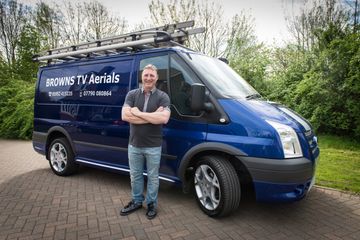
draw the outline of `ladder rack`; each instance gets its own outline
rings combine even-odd
[[[74,60],[94,56],[100,56],[114,54],[121,52],[133,51],[158,47],[161,44],[169,44],[171,45],[182,44],[187,40],[189,35],[205,32],[205,28],[196,28],[187,30],[185,29],[194,26],[194,21],[187,21],[178,23],[165,25],[163,26],[134,32],[83,43],[75,45],[47,50],[33,56],[33,61],[37,61],[50,63],[53,62]]]

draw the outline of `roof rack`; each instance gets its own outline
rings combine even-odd
[[[57,62],[62,61],[74,60],[84,58],[91,56],[98,56],[114,54],[121,52],[126,52],[158,47],[160,44],[165,43],[175,45],[182,44],[187,40],[189,35],[205,32],[205,27],[186,30],[186,28],[193,27],[194,25],[194,21],[187,21],[178,23],[165,25],[160,27],[152,28],[116,36],[70,46],[52,49],[45,51],[33,56],[33,61],[37,61],[50,63],[53,61]]]

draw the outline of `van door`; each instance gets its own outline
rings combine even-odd
[[[78,75],[84,76],[83,84],[79,85],[78,93],[79,110],[75,133],[73,137],[77,155],[77,161],[88,164],[107,167],[112,166],[120,167],[126,169],[128,168],[127,151],[129,128],[127,124],[121,120],[121,108],[127,93],[131,87],[131,81],[134,58],[117,58],[105,61],[88,64],[79,65]]]
[[[168,93],[171,100],[171,117],[167,125],[165,125],[163,131],[164,137],[162,149],[162,156],[160,170],[161,176],[174,180],[178,180],[177,173],[178,166],[184,154],[192,147],[202,142],[206,139],[207,125],[206,120],[190,110],[190,88],[193,83],[200,83],[199,79],[185,62],[175,53],[163,55],[142,55],[139,61],[139,72],[138,77],[139,85],[141,82],[141,70],[148,64],[153,64],[158,68],[159,78],[157,84],[157,88]]]

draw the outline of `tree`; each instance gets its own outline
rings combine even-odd
[[[354,33],[359,30],[359,26],[360,12],[360,8],[359,4],[360,4],[359,0],[344,0],[344,2],[350,7],[352,22],[353,20],[353,31]]]
[[[301,112],[314,123],[316,128],[323,132],[328,132],[337,134],[354,136],[360,139],[360,104],[358,100],[360,97],[360,73],[359,69],[360,59],[359,55],[360,47],[360,34],[356,34],[348,33],[345,37],[336,39],[331,42],[326,50],[322,51],[320,56],[312,68],[305,76],[304,80],[297,86],[294,96],[294,101],[297,102],[297,110]]]
[[[224,13],[221,6],[212,2],[210,3],[206,0],[197,3],[193,0],[172,0],[167,4],[163,3],[158,0],[152,0],[149,6],[152,21],[154,25],[163,25],[172,23],[176,23],[184,21],[195,20],[195,27],[205,27],[205,31],[204,33],[191,36],[188,46],[197,51],[199,51],[215,57],[228,57],[231,53],[231,45],[240,34],[246,34],[252,31],[252,26],[250,21],[250,17],[246,17],[243,12],[239,15],[233,17],[231,21],[226,23],[222,21]]]
[[[268,93],[267,97],[273,101],[276,101],[284,104],[294,109],[297,107],[297,103],[294,99],[294,93],[296,88],[298,84],[302,82],[307,72],[310,71],[315,62],[316,58],[311,51],[302,51],[298,49],[297,45],[292,45],[290,44],[285,47],[279,47],[272,50],[270,61],[268,81]]]
[[[39,64],[32,61],[32,56],[36,53],[40,52],[41,42],[41,35],[36,28],[28,24],[24,29],[20,36],[19,42],[19,46],[17,50],[17,56],[18,58],[14,67],[14,71],[19,78],[20,79],[29,82],[33,82],[34,78],[35,80],[38,69]]]
[[[68,44],[75,45],[85,41],[86,39],[85,37],[86,33],[84,21],[86,18],[83,8],[81,3],[77,3],[73,4],[72,2],[68,1],[69,2],[64,2],[63,15],[63,23],[61,27],[61,31],[65,42]]]
[[[255,35],[253,23],[253,19],[250,15],[246,15],[242,10],[240,15],[236,15],[232,18],[231,22],[227,24],[226,28],[228,29],[228,35],[225,52],[225,56],[229,58],[241,55],[244,50],[250,47],[257,45],[257,38]]]
[[[242,14],[234,16],[231,23],[230,36],[228,39],[225,56],[230,60],[230,66],[263,95],[267,95],[267,85],[266,80],[268,73],[268,66],[270,63],[270,50],[262,43],[259,44],[255,35],[253,27],[250,23],[252,19],[243,13]]]
[[[41,1],[35,5],[37,6],[34,11],[34,17],[35,25],[37,28],[39,33],[46,38],[42,39],[46,42],[42,45],[44,45],[48,48],[55,48],[59,47],[61,34],[60,33],[60,26],[62,25],[61,18],[61,12],[56,4],[52,7],[45,3]]]
[[[14,63],[16,59],[16,48],[18,47],[18,43],[20,35],[28,20],[29,9],[22,4],[17,2],[16,0],[0,0],[0,33],[1,31],[0,37],[2,52],[5,53],[5,57],[8,65],[10,65]]]
[[[341,31],[345,29],[348,25],[349,16],[349,12],[340,4],[339,0],[315,0],[311,1],[305,0],[304,6],[301,10],[300,16],[288,17],[287,16],[288,28],[290,32],[294,38],[300,50],[310,50],[319,46],[320,37],[322,36],[322,32],[327,30],[331,26],[332,26]],[[335,38],[337,36],[330,36]]]
[[[233,57],[229,58],[230,62],[230,66],[255,88],[261,95],[266,96],[268,93],[268,87],[267,83],[268,73],[268,67],[270,63],[270,50],[262,44],[255,44],[247,47],[242,48],[238,55],[234,55]],[[242,45],[241,42],[236,44]]]
[[[111,15],[104,5],[97,1],[93,1],[88,3],[84,1],[83,5],[86,19],[84,19],[85,24],[86,28],[85,27],[86,40],[94,40],[115,35],[120,34],[124,32],[127,26],[125,19],[120,19],[117,17]]]
[[[171,0],[167,5],[159,0],[152,0],[149,5],[149,9],[153,23],[156,25],[163,25],[171,23],[178,22],[194,20],[196,13],[196,8],[197,6],[195,0]]]

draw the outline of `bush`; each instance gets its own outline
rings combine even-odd
[[[314,51],[309,51],[302,53],[295,49],[287,48],[278,50],[273,67],[273,75],[269,82],[269,93],[267,97],[272,100],[280,102],[290,107],[309,120],[317,132],[349,136],[360,139],[360,72],[359,68],[360,60],[359,54],[360,46],[360,34],[351,32],[341,38],[336,38],[327,44],[325,48]]]
[[[360,135],[360,105],[359,101],[360,97],[360,73],[359,69],[360,59],[359,57],[360,43],[358,34],[350,34],[343,39],[338,39],[334,40],[329,44],[328,48],[322,51],[316,63],[310,71],[306,73],[304,78],[297,86],[295,90],[294,100],[297,104],[295,109],[313,122],[315,127],[321,132],[351,136],[359,139]]]
[[[27,82],[20,80],[10,79],[8,83],[0,88],[0,99],[3,99],[0,103],[0,137],[7,138],[26,139],[30,139],[32,134],[33,126],[33,117],[34,95],[34,82]]]

